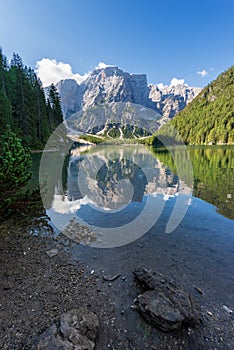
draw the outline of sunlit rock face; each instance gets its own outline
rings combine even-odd
[[[66,121],[68,127],[71,132],[77,131],[78,132],[95,134],[99,136],[107,136],[111,138],[133,138],[145,136],[148,136],[156,131],[160,126],[161,115],[153,110],[154,109],[147,108],[137,104],[133,104],[129,102],[112,102],[107,104],[94,105],[92,108],[72,114]]]
[[[202,88],[190,87],[186,84],[176,84],[178,85],[162,86],[160,87],[156,85],[149,85],[150,90],[150,94],[149,96],[152,101],[156,103],[156,107],[163,117],[165,122],[172,118],[190,102],[200,93],[201,89]]]
[[[106,68],[94,70],[90,75],[81,85],[81,87],[84,91],[82,105],[82,110],[86,110],[91,107],[95,104],[117,102],[129,102],[139,104],[150,108],[154,108],[155,104],[150,100],[149,95],[149,88],[147,84],[147,79],[145,74],[131,74],[124,72],[117,67],[106,67]]]
[[[121,130],[124,125],[136,126],[147,129],[150,128],[149,121],[154,120],[154,129],[157,129],[181,110],[202,90],[198,88],[189,87],[185,84],[181,84],[166,86],[148,85],[146,74],[132,74],[125,72],[116,66],[112,66],[99,69],[94,69],[80,85],[76,81],[70,79],[60,81],[57,86],[61,99],[62,108],[65,119],[72,117],[81,123],[81,127],[85,127],[85,131],[95,133],[99,132],[108,127],[109,124],[117,123],[116,128],[120,129],[118,137],[122,136]],[[134,117],[131,111],[125,112],[121,116],[120,110],[115,106],[120,103],[127,104],[129,109],[131,104],[140,106],[146,108],[139,113]],[[102,106],[102,111],[97,112],[97,106]],[[146,112],[146,110],[150,110],[154,112]],[[151,133],[156,130],[150,130]],[[143,137],[148,135],[139,135]]]
[[[131,74],[124,72],[117,67],[107,67],[102,69],[97,69],[90,73],[86,80],[79,85],[76,81],[71,79],[60,81],[57,85],[60,94],[64,117],[67,118],[72,114],[79,111],[85,111],[96,105],[115,102],[129,102],[137,104],[156,110],[156,105],[149,97],[150,90],[147,83],[147,78],[145,74]]]

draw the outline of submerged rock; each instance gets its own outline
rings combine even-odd
[[[51,258],[57,255],[58,253],[58,249],[53,248],[53,249],[47,251],[46,254]]]
[[[34,350],[61,350],[59,349],[68,350],[93,350],[95,346],[95,340],[97,332],[99,325],[99,321],[97,315],[93,313],[83,306],[82,308],[76,309],[71,310],[61,316],[60,320],[56,323],[55,323],[39,336],[37,340],[35,345]]]
[[[113,276],[103,276],[103,280],[108,281],[113,281],[117,279],[121,276],[121,274],[117,274]]]
[[[78,243],[82,243],[88,245],[89,245],[93,242],[96,241],[96,233],[90,229],[87,225],[84,225],[78,222],[77,222],[73,219],[72,219],[67,227],[63,230],[63,234],[65,235],[72,240]]]
[[[142,268],[134,270],[133,272],[136,277],[144,286],[148,290],[135,299],[135,305],[140,313],[149,323],[166,332],[182,328],[184,326],[193,327],[201,321],[201,317],[200,306],[194,297],[179,287],[159,273],[150,271]]]

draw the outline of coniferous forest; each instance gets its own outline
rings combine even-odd
[[[40,197],[37,190],[32,192],[26,189],[27,184],[31,177],[31,166],[32,162],[30,149],[42,149],[50,135],[53,131],[63,120],[62,112],[58,92],[53,84],[48,90],[48,97],[46,98],[42,85],[32,68],[25,67],[22,60],[18,54],[14,54],[9,65],[7,59],[0,49],[0,190],[0,221],[5,219],[10,215],[18,211],[22,212],[28,206],[32,206],[32,201],[40,204]]]
[[[234,144],[234,65],[226,71],[218,76],[216,80],[215,80],[202,90],[200,94],[181,111],[168,123],[158,130],[155,135],[147,140],[146,143],[157,145],[158,141],[158,136],[170,138],[173,140],[175,137],[175,130],[179,133],[183,140],[186,144],[195,145],[220,144]]]
[[[0,135],[6,131],[7,124],[11,130],[22,140],[22,144],[33,149],[39,149],[43,147],[51,133],[63,120],[59,96],[54,85],[49,88],[48,98],[46,98],[42,84],[33,69],[24,65],[20,56],[14,53],[9,64],[7,60],[0,49]]]

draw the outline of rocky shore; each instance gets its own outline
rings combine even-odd
[[[166,280],[166,288],[163,279],[162,275],[154,274],[153,289],[148,275],[142,275],[143,267],[131,272],[140,265],[134,254],[140,247],[142,256],[148,254],[148,269],[153,263],[153,258],[150,254],[147,241],[145,247],[137,243],[121,250],[97,250],[86,247],[81,247],[62,235],[31,235],[26,222],[10,220],[0,226],[0,267],[0,346],[1,350],[14,349],[57,349],[48,345],[43,348],[43,341],[50,330],[58,341],[57,334],[66,334],[69,338],[75,327],[77,333],[74,339],[80,339],[80,325],[85,325],[90,314],[93,317],[91,323],[95,329],[88,341],[90,347],[75,347],[69,340],[67,349],[91,349],[95,346],[96,350],[116,349],[143,350],[158,349],[234,349],[234,314],[230,304],[226,305],[219,300],[215,300],[208,288],[191,282],[191,276],[181,279],[180,269],[178,264],[178,274],[171,276],[176,283]],[[152,319],[152,314],[148,317],[144,317],[145,301],[143,293],[151,299],[160,294],[160,306],[167,300],[170,304],[169,311],[180,319],[182,315],[186,314],[187,319],[172,329],[165,331],[164,327],[158,327]],[[193,312],[187,308],[191,300],[196,300]],[[180,298],[179,313],[170,306],[176,304]],[[223,301],[229,292],[229,301],[231,290],[223,289]],[[115,257],[118,253],[119,265],[115,264]],[[123,259],[128,249],[129,260]],[[89,259],[85,263],[84,254],[89,254]],[[183,286],[178,291],[174,285],[178,284]],[[192,317],[196,322],[185,322]],[[165,272],[162,264],[158,269]],[[146,279],[149,284],[145,291]],[[79,314],[87,316],[81,319]],[[112,254],[112,261],[108,260]],[[171,275],[172,270],[167,273]]]

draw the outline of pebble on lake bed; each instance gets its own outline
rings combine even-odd
[[[234,311],[227,307],[228,306],[223,305],[222,307],[227,313],[232,314],[233,312]]]
[[[51,258],[57,255],[58,253],[58,249],[57,249],[54,248],[49,250],[45,253]]]

